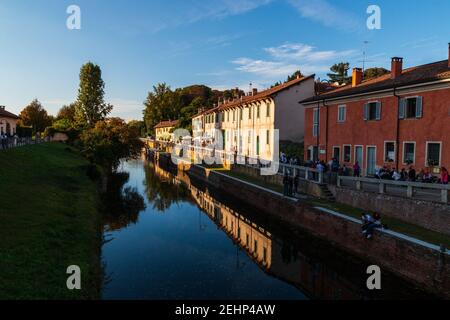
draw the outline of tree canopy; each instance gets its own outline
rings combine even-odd
[[[390,71],[384,68],[374,67],[375,68],[370,68],[365,70],[364,73],[364,79],[369,79],[377,77],[390,73]]]
[[[329,78],[331,82],[336,83],[336,82],[342,85],[343,84],[347,84],[351,82],[351,77],[348,76],[348,72],[350,68],[350,66],[348,62],[339,62],[341,63],[334,64],[330,69],[331,73],[326,74]]]
[[[77,101],[76,102],[76,108],[75,117],[77,122],[80,126],[93,127],[99,121],[105,119],[108,114],[112,111],[113,106],[104,102],[104,89],[105,85],[102,79],[102,72],[99,66],[89,62],[82,66],[80,72],[80,82]]]
[[[47,112],[39,101],[35,99],[27,106],[21,111],[20,116],[19,125],[26,127],[32,127],[33,133],[34,134],[38,132],[43,132],[47,127],[51,125],[53,121],[53,117],[49,116]]]

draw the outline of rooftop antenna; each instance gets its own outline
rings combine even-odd
[[[358,61],[358,62],[362,62],[363,66],[363,74],[365,71],[365,66],[367,62],[374,62],[366,59],[367,57],[367,46],[369,43],[369,41],[364,41],[363,44],[364,42],[363,51],[363,59],[362,61]]]

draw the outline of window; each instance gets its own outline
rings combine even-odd
[[[427,146],[426,155],[427,155],[426,160],[427,161],[426,165],[432,167],[436,167],[440,166],[441,158],[441,143],[439,142],[427,142]]]
[[[242,122],[243,118],[243,109],[240,109],[240,119]]]
[[[385,142],[385,157],[384,155],[385,160],[383,161],[388,162],[395,162],[395,157],[396,159],[395,152],[395,143],[393,142]]]
[[[263,261],[266,262],[267,262],[267,249],[265,246],[263,249]]]
[[[270,130],[267,130],[266,133],[266,144],[268,144],[269,146],[270,142]]]
[[[319,110],[317,107],[313,112],[313,137],[317,137],[319,133]]]
[[[266,117],[270,117],[271,110],[270,105],[271,104],[267,104],[266,111]]]
[[[230,113],[231,112],[227,111],[227,122],[231,121],[230,120]]]
[[[257,117],[259,120],[260,116],[260,105],[258,105],[257,108]]]
[[[348,162],[347,163],[351,162],[351,146],[349,145],[345,145],[344,148],[344,162]]]
[[[345,122],[346,120],[346,107],[344,104],[343,106],[339,106],[338,109],[338,122]]]
[[[254,240],[254,251],[257,252],[258,248],[258,244],[257,240]]]
[[[250,239],[249,234],[246,234],[246,246],[249,247],[250,241]]]
[[[411,164],[415,163],[415,143],[413,142],[405,142],[404,145],[404,164]]]
[[[252,109],[250,106],[248,109],[249,115],[249,119],[252,119]]]
[[[235,114],[235,110],[233,110],[233,121],[234,123],[236,119]]]
[[[338,159],[336,160],[340,161],[340,147],[333,147],[333,158]]]
[[[381,102],[369,102],[371,103],[366,103],[364,106],[364,120],[369,121],[377,120],[381,120]]]
[[[408,98],[400,100],[399,117],[401,119],[406,119],[421,118],[423,113],[423,98],[421,97],[411,97],[413,98]]]

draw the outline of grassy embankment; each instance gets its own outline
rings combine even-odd
[[[0,299],[98,299],[101,282],[100,251],[101,242],[99,200],[96,184],[87,177],[86,172],[88,162],[75,151],[61,144],[52,143],[28,146],[0,152]],[[66,284],[67,277],[66,270],[69,265],[77,265],[81,268],[82,290],[68,291]]]
[[[450,248],[450,236],[423,228],[419,226],[401,221],[397,219],[384,216],[383,219],[383,223],[388,225],[391,230],[434,244],[439,245],[443,244],[446,248]],[[318,199],[310,197],[308,200],[302,200],[312,206],[321,206],[336,211],[354,218],[360,219],[362,214],[366,211],[346,205]],[[232,177],[247,181],[252,183],[272,190],[277,192],[282,193],[282,186],[272,184],[268,184],[264,182],[259,178],[240,173],[232,172],[223,168],[216,167],[204,166],[211,170],[219,171],[224,174],[228,175]]]

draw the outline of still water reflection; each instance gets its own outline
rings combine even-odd
[[[180,172],[170,173],[151,163],[136,160],[122,163],[122,179],[128,180],[120,194],[111,193],[124,204],[120,205],[113,199],[111,208],[105,218],[105,236],[108,241],[102,249],[108,281],[103,290],[103,299],[306,299],[310,298],[333,299],[409,298],[422,297],[423,293],[393,276],[383,275],[383,291],[378,293],[368,292],[365,288],[367,264],[345,254],[323,242],[264,218],[262,214],[216,190],[211,190]]]

